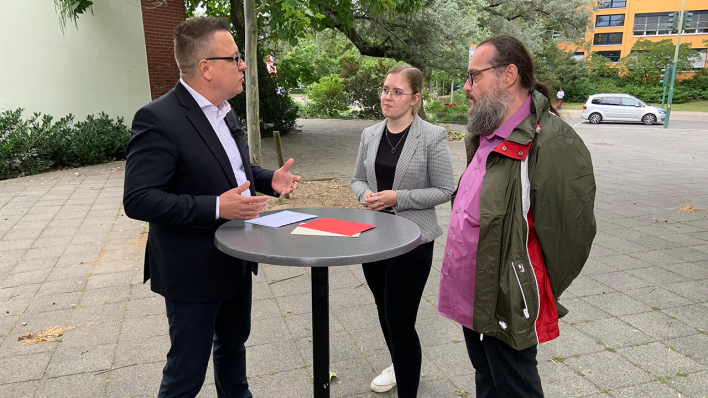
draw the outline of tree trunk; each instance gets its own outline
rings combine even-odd
[[[450,98],[450,104],[454,103],[454,77],[451,81]]]
[[[257,17],[254,0],[245,0],[244,3],[244,36],[246,57],[247,63],[250,67],[246,71],[246,113],[249,151],[251,156],[251,164],[258,166],[262,166],[259,114],[258,75],[258,61],[257,38],[258,34]]]

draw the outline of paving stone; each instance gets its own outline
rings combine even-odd
[[[695,333],[695,329],[687,325],[679,320],[673,319],[663,313],[658,311],[653,312],[638,314],[621,317],[620,319],[647,334],[659,340],[690,335]]]
[[[280,317],[276,318],[264,319],[251,322],[251,333],[247,342],[246,346],[265,344],[278,341],[289,340],[291,336],[285,320]]]
[[[585,296],[591,295],[595,295],[601,293],[606,293],[615,292],[615,290],[607,286],[596,281],[596,280],[586,276],[580,275],[573,282],[567,290],[568,292],[580,297]]]
[[[164,364],[166,357],[171,345],[169,335],[148,337],[143,339],[121,340],[116,347],[113,366],[117,367],[139,364],[146,364],[156,362],[161,362]]]
[[[627,272],[623,271],[612,272],[594,275],[590,277],[618,291],[623,291],[650,286],[650,283]]]
[[[348,333],[340,333],[336,334],[330,335],[330,363],[356,358],[360,358],[364,356],[362,352],[357,346]],[[313,365],[313,351],[312,340],[311,336],[296,341],[297,348],[308,367]]]
[[[683,392],[684,396],[704,398],[708,392],[708,371],[704,371],[696,374],[691,374],[686,377],[675,377],[667,382],[671,385],[671,386]]]
[[[71,319],[71,324],[85,324],[97,322],[121,321],[126,313],[126,302],[120,302],[118,303],[104,304],[86,307],[78,306],[74,309]]]
[[[662,397],[671,398],[680,396],[677,391],[666,384],[663,384],[658,381],[621,389],[611,392],[613,397],[620,398],[648,398],[646,397],[658,398]]]
[[[312,390],[312,383],[306,370],[302,369],[296,369],[288,371],[278,372],[272,375],[266,374],[252,377],[248,380],[249,384],[249,388],[254,394],[254,396],[292,398],[302,398],[302,391],[308,391]],[[338,381],[334,381],[331,389],[336,392],[334,384]],[[341,377],[346,377],[350,375],[346,373]],[[201,391],[207,390],[207,385]]]
[[[707,253],[687,247],[682,247],[684,248],[680,248],[661,250],[666,254],[679,258],[687,262],[708,261],[708,253]]]
[[[346,330],[350,331],[352,330],[372,328],[380,326],[376,306],[375,304],[368,304],[359,306],[333,311],[331,316],[336,317]]]
[[[276,318],[280,318],[284,315],[287,315],[287,311],[283,314],[278,306],[276,301],[273,297],[269,299],[253,300],[252,305],[252,310],[251,319],[254,321],[259,320]],[[164,308],[164,303],[162,305]]]
[[[0,286],[2,288],[12,287],[24,285],[40,283],[44,282],[47,277],[51,271],[51,269],[42,269],[37,271],[18,273],[13,273],[7,276]]]
[[[142,299],[132,299],[127,302],[127,306],[125,308],[125,317],[130,318],[141,317],[149,315],[164,315],[166,318],[166,311],[165,300],[162,296],[153,297]],[[251,319],[258,319],[254,315]],[[255,313],[255,300],[253,305]]]
[[[58,259],[58,257],[54,258],[50,258],[36,259],[27,261],[23,261],[17,262],[15,266],[12,270],[12,274],[23,273],[27,272],[40,271],[46,269],[52,269],[56,263]]]
[[[54,281],[47,281],[42,283],[41,287],[36,294],[43,295],[60,294],[65,293],[78,292],[84,290],[86,282],[88,279],[88,275],[76,275],[78,276],[66,277],[68,278]]]
[[[596,343],[600,342],[609,347],[615,348],[652,342],[655,338],[632,326],[624,322],[617,318],[610,318],[586,323],[580,323],[575,325],[575,327],[595,340]]]
[[[443,344],[424,348],[424,355],[428,357],[445,376],[453,376],[468,375],[474,372],[474,369],[468,355],[464,339],[464,337],[449,344]],[[388,360],[388,365],[383,364],[384,368],[391,364],[390,356],[385,356]],[[383,370],[382,367],[379,372]]]
[[[92,275],[86,286],[87,289],[96,289],[121,286],[122,287],[128,286],[130,282],[134,273],[132,270],[127,272],[115,273],[99,275]]]
[[[668,271],[664,268],[655,266],[656,267],[650,267],[639,269],[628,270],[628,272],[655,285],[662,285],[664,284],[685,281],[686,278],[678,274]]]
[[[655,376],[670,376],[672,377],[678,373],[692,373],[700,371],[707,370],[706,366],[700,364],[659,342],[649,344],[617,349],[617,353],[634,364],[640,365],[642,369],[651,373]]]
[[[708,297],[708,285],[703,282],[697,281],[685,281],[687,282],[682,282],[665,285],[665,288],[679,295],[687,298],[694,301],[699,302],[705,301],[706,297]]]
[[[292,311],[289,313],[294,315],[301,314],[311,313],[311,294],[301,294],[290,296],[285,296],[277,297],[276,300],[282,312]]]
[[[684,297],[657,286],[653,286],[644,288],[626,291],[625,294],[645,304],[650,306],[654,309],[659,308],[667,308],[691,304],[692,302]]]
[[[81,346],[69,347],[61,346],[54,355],[45,373],[49,377],[56,375],[59,376],[106,370],[111,368],[112,361],[115,348],[115,344],[107,344],[85,347]]]
[[[382,333],[380,327],[373,327],[375,328],[357,330],[349,332],[353,340],[359,349],[363,352],[365,356],[388,354],[389,352]]]
[[[330,300],[329,298],[330,309],[335,309],[346,308],[374,303],[374,299],[373,296],[368,289],[364,289],[363,287],[354,288],[330,289]]]
[[[708,266],[706,266],[706,262],[697,262],[695,263],[685,263],[672,265],[663,267],[669,271],[676,273],[684,277],[688,280],[699,280],[708,279]]]
[[[0,358],[0,385],[7,383],[12,383],[24,381],[35,380],[41,378],[53,353],[45,352],[34,354],[26,355],[4,358]]]
[[[87,307],[90,306],[103,304],[121,302],[129,299],[131,290],[130,285],[126,284],[124,285],[93,289],[87,289],[82,297],[80,304]]]
[[[25,311],[27,313],[36,313],[66,309],[70,309],[76,307],[83,293],[81,292],[74,292],[70,293],[66,293],[46,295],[39,295],[35,296],[31,303]]]
[[[27,345],[23,345],[24,340],[21,341],[17,338],[24,337],[26,332],[10,333],[2,342],[0,345],[0,357],[15,357],[46,352],[54,352],[59,344],[59,342],[45,342],[37,344]]]
[[[15,300],[0,302],[0,316],[5,316],[18,315],[24,313],[25,309],[30,305],[32,299],[18,299],[20,300]]]
[[[685,262],[685,261],[677,257],[672,256],[661,251],[649,251],[647,252],[641,252],[631,253],[630,256],[655,266],[663,266],[669,264],[676,264]]]
[[[306,363],[292,341],[281,341],[279,342],[249,347],[247,351],[248,364],[247,371],[248,376],[263,375],[269,374],[272,372],[278,372],[302,368]]]
[[[121,340],[135,339],[139,339],[147,337],[166,335],[169,333],[169,328],[167,318],[165,315],[154,315],[138,318],[124,319],[119,339]]]
[[[93,324],[81,324],[82,326],[66,331],[63,339],[62,348],[85,347],[91,347],[96,345],[111,344],[115,344],[118,339],[118,335],[122,324],[118,321],[104,322]]]
[[[582,372],[589,381],[597,386],[601,389],[610,389],[615,390],[623,387],[627,387],[655,380],[650,374],[638,368],[617,354],[604,351],[603,352],[585,355],[577,358],[569,358],[564,361],[572,370]]]
[[[36,393],[35,398],[56,398],[58,393],[70,393],[72,398],[92,398],[104,396],[106,386],[107,376],[104,374],[84,373],[75,375],[59,377],[50,377],[42,379]]]
[[[679,352],[695,361],[708,366],[708,335],[701,333],[674,339],[666,340],[663,342],[668,346],[675,348]]]
[[[610,293],[584,297],[585,300],[603,310],[615,316],[620,316],[643,312],[651,311],[651,307],[636,300],[622,293]]]
[[[462,335],[462,331],[461,326],[454,322],[445,318],[441,319],[437,318],[435,319],[418,320],[416,323],[416,328],[422,347],[429,347],[448,343],[452,341],[461,339]]]
[[[677,307],[664,310],[663,312],[669,315],[677,318],[681,321],[689,325],[700,329],[704,331],[708,331],[708,307],[700,305],[687,305],[689,306]]]
[[[13,332],[23,334],[27,332],[43,330],[57,326],[71,326],[70,322],[72,315],[72,309],[64,309],[39,313],[25,314],[21,315],[17,323]],[[22,323],[27,323],[23,327]]]
[[[20,382],[8,384],[0,384],[0,396],[4,397],[21,398],[33,398],[38,385],[37,381],[30,381],[26,382]]]
[[[153,397],[157,394],[162,377],[162,370],[164,366],[164,362],[158,362],[156,363],[146,364],[127,367],[114,370],[103,375],[111,381],[107,384],[106,397],[112,398],[127,397]]]
[[[0,317],[0,336],[4,336],[10,333],[10,332],[14,327],[16,323],[19,318],[19,316],[3,316],[5,317]]]
[[[538,365],[539,374],[541,378],[544,395],[550,397],[582,397],[586,396],[590,393],[595,393],[597,390],[594,385],[570,368],[562,363],[545,362]]]

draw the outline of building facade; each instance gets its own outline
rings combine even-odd
[[[588,55],[584,50],[577,50],[575,54],[578,59],[594,54],[602,55],[614,62],[618,62],[620,58],[630,54],[633,45],[640,39],[647,39],[653,41],[672,39],[675,44],[678,32],[671,27],[671,14],[681,11],[682,0],[599,0],[599,7],[593,16],[591,23],[592,28],[587,31],[586,40],[592,44]],[[693,13],[692,19],[681,33],[681,43],[690,43],[692,49],[697,50],[697,55],[694,64],[695,68],[706,68],[706,45],[704,41],[708,40],[708,0],[685,0],[685,11]]]
[[[0,16],[0,52],[3,62],[0,62],[0,112],[24,107],[23,117],[27,118],[36,112],[53,116],[57,119],[73,113],[75,121],[82,120],[88,115],[104,112],[113,118],[121,116],[129,126],[136,111],[174,86],[180,77],[173,56],[172,31],[186,17],[184,0],[150,0],[132,1],[94,0],[92,9],[78,18],[78,30],[70,21],[62,34],[54,3],[47,0],[3,1]]]

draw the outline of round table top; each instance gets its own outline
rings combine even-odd
[[[297,208],[286,210],[329,218],[376,225],[377,226],[361,233],[358,238],[321,236],[291,235],[292,231],[300,224],[316,220],[312,219],[276,228],[253,224],[238,220],[229,221],[220,227],[215,233],[215,244],[217,248],[228,255],[249,261],[280,265],[314,267],[348,265],[384,260],[403,254],[417,247],[421,242],[421,233],[419,227],[413,222],[402,217],[376,211],[344,208]],[[263,216],[282,211],[276,210],[260,213]]]

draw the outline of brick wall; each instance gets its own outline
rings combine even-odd
[[[174,58],[172,33],[174,28],[186,18],[184,0],[141,0],[144,32],[146,45],[151,94],[153,100],[163,95],[174,87],[179,78],[179,72]]]

